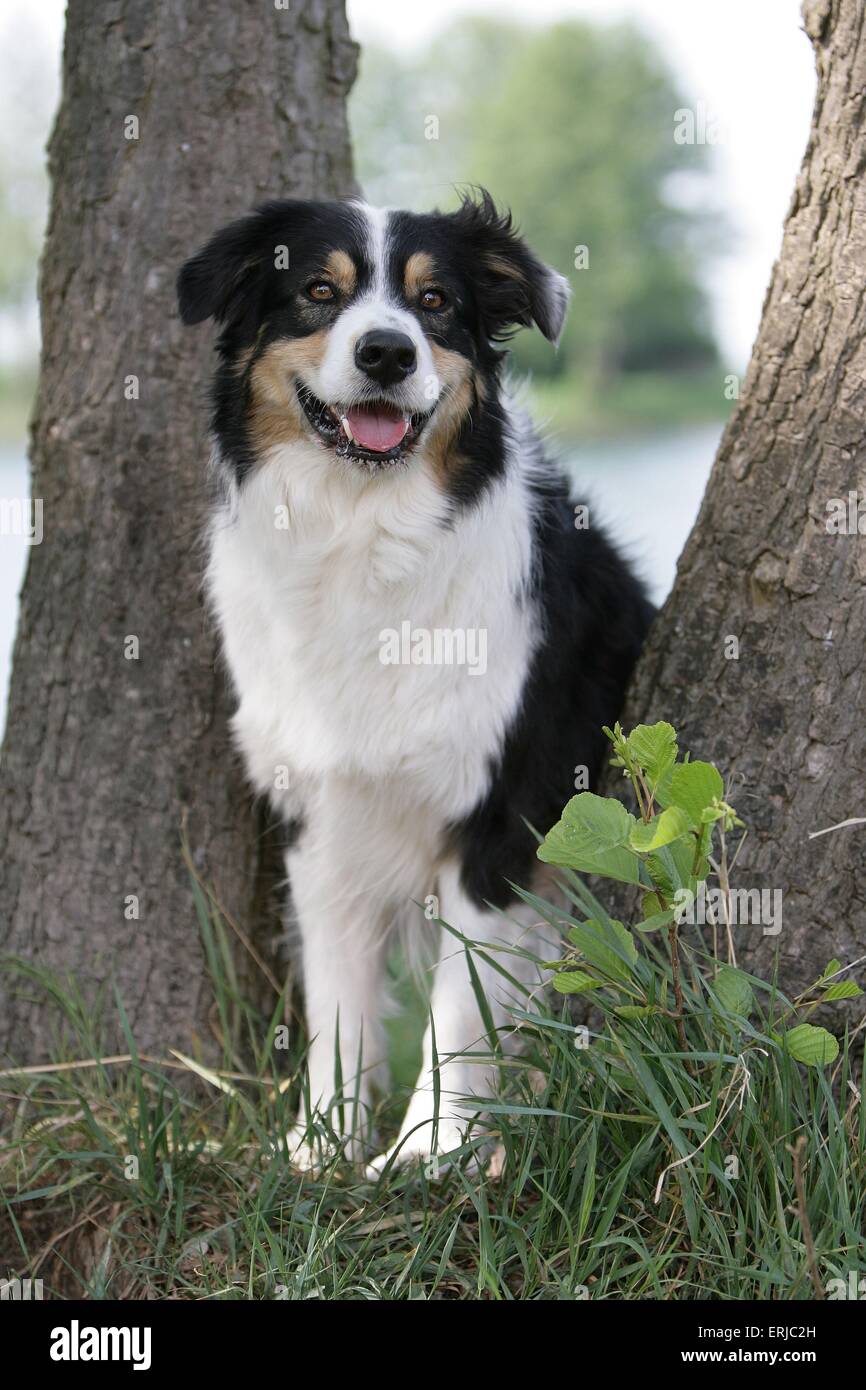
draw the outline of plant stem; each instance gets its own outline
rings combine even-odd
[[[668,928],[668,934],[677,1017],[677,1027],[680,1044],[683,1051],[688,1052],[688,1044],[683,1020],[684,1016],[683,998],[678,943],[678,923],[675,916]],[[662,910],[667,910],[668,904],[665,895],[657,889],[657,895]]]
[[[814,1241],[806,1203],[805,1187],[803,1175],[803,1153],[807,1142],[804,1135],[800,1135],[795,1146],[788,1146],[793,1159],[795,1185],[797,1196],[797,1208],[806,1249],[809,1272],[815,1292],[816,1299],[821,1300],[825,1299],[825,1292],[821,1282],[815,1255]]]
[[[646,824],[649,818],[646,811],[641,793],[638,776],[632,772],[631,777],[632,784],[642,821]]]
[[[670,923],[668,930],[674,990],[677,1013],[677,1029],[682,1051],[688,1051],[688,1046],[683,1019],[683,1002],[678,945],[678,925],[675,920]]]

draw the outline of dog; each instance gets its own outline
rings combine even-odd
[[[505,381],[506,342],[518,327],[533,325],[554,345],[562,332],[569,296],[568,282],[537,258],[487,192],[478,189],[450,213],[379,210],[360,202],[273,201],[219,231],[178,273],[179,309],[185,325],[213,319],[220,329],[212,403],[213,466],[217,494],[209,531],[207,589],[238,701],[232,729],[251,783],[292,830],[286,865],[300,945],[309,1044],[309,1099],[354,1154],[367,1151],[364,1124],[385,1078],[386,959],[393,928],[402,922],[407,943],[437,940],[422,1070],[395,1144],[370,1165],[460,1149],[469,1116],[496,1082],[490,1024],[506,1047],[513,1033],[512,1010],[539,977],[532,955],[538,915],[514,890],[539,885],[535,830],[548,830],[577,786],[593,785],[604,752],[603,723],[613,723],[653,612],[643,587],[601,529],[582,523],[567,481]],[[301,1154],[308,1125],[302,1116],[291,1140]]]

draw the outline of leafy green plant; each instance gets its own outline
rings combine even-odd
[[[619,724],[604,730],[613,747],[612,763],[631,784],[638,810],[636,817],[618,799],[584,792],[572,798],[538,849],[538,857],[547,863],[634,886],[641,893],[641,920],[634,924],[638,935],[666,931],[674,1007],[669,1007],[666,975],[637,972],[638,952],[635,934],[621,922],[603,915],[570,926],[566,936],[572,950],[566,958],[553,964],[555,989],[570,994],[604,991],[614,998],[614,1012],[623,1019],[646,1019],[656,1015],[674,1022],[682,1052],[689,1051],[680,954],[680,933],[684,911],[710,873],[715,836],[720,838],[719,879],[727,888],[729,868],[725,835],[744,825],[726,799],[723,778],[713,764],[680,756],[675,728],[665,721],[638,726],[627,736]],[[770,1023],[770,1037],[795,1059],[811,1066],[826,1066],[838,1057],[839,1042],[825,1029],[803,1021],[788,1029],[788,1021],[802,1010],[863,993],[853,981],[837,981],[842,965],[832,960],[817,982],[790,1004],[780,999],[782,1010]],[[754,1010],[754,992],[750,977],[733,963],[711,958],[707,983],[710,1003],[729,1020],[746,1020]]]

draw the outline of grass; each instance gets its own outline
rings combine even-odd
[[[433,1182],[419,1165],[369,1181],[337,1160],[315,1179],[295,1172],[274,1143],[292,1117],[291,1088],[274,1084],[274,1033],[284,1015],[284,998],[265,1019],[238,996],[223,928],[199,892],[196,898],[226,1051],[221,1068],[194,1072],[186,1061],[138,1056],[120,999],[116,1001],[129,1059],[0,1076],[6,1114],[0,1158],[0,1273],[43,1279],[46,1297],[217,1299],[734,1299],[809,1300],[831,1279],[866,1274],[863,1240],[866,1211],[866,1119],[854,1081],[855,1041],[846,1037],[832,1069],[805,1068],[770,1038],[766,1018],[779,997],[772,986],[754,979],[759,1010],[749,1021],[727,1014],[711,1002],[706,985],[712,967],[694,933],[683,949],[689,1057],[681,1055],[672,1023],[662,1016],[627,1021],[602,1006],[586,1047],[561,1003],[530,1003],[520,1012],[528,1054],[503,1068],[503,1092],[487,1117],[496,1132],[498,1177],[454,1166]],[[30,968],[29,986],[47,988],[70,1033],[67,1061],[95,1056],[94,1023],[73,989]],[[670,985],[667,959],[646,936],[637,970],[643,989]],[[538,906],[559,921],[582,921],[603,911],[580,881],[571,879],[571,916]],[[414,1045],[405,1026],[394,1042],[406,1062]],[[297,1069],[297,1053],[284,1068],[290,1078]]]

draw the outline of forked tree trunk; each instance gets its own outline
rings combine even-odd
[[[804,21],[817,58],[818,88],[811,134],[786,224],[750,366],[717,456],[698,520],[681,557],[676,582],[637,669],[623,723],[666,718],[675,724],[693,756],[712,759],[732,778],[731,799],[751,829],[736,867],[735,885],[782,891],[782,932],[776,936],[749,925],[736,932],[744,960],[766,971],[778,942],[786,983],[807,983],[833,955],[849,962],[866,952],[866,823],[811,839],[811,833],[866,814],[866,719],[864,709],[866,670],[866,340],[866,24],[862,0],[816,0],[804,6]],[[834,498],[847,503],[860,504],[860,526],[840,535],[831,530]]]
[[[141,1048],[192,1047],[207,1037],[208,984],[180,835],[185,813],[193,858],[238,924],[256,920],[261,883],[261,846],[244,784],[226,738],[227,695],[212,626],[202,614],[199,539],[204,511],[207,419],[204,386],[211,372],[211,335],[182,329],[175,308],[174,278],[181,261],[223,222],[274,195],[338,196],[353,187],[344,100],[356,70],[356,48],[349,38],[342,0],[310,0],[284,7],[245,0],[116,0],[110,5],[71,0],[67,17],[62,102],[50,145],[53,196],[40,289],[44,347],[32,443],[33,497],[43,499],[44,541],[30,550],[14,658],[0,802],[0,949],[52,970],[72,970],[92,999],[98,985],[117,980]],[[43,1058],[59,1015],[8,973],[0,986],[0,1056],[20,1062]]]

